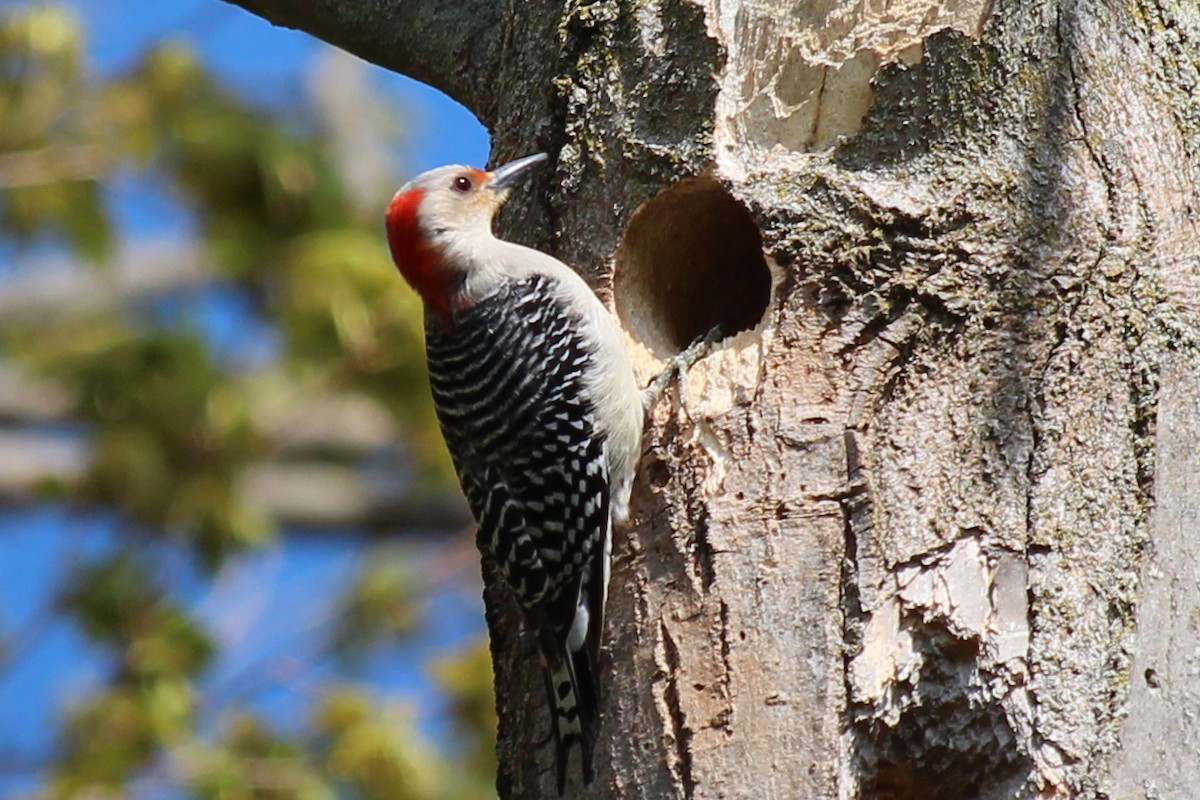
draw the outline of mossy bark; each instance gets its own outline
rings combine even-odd
[[[1182,655],[1200,649],[1196,489],[1200,378],[1200,17],[1192,0],[1001,0],[953,5],[911,0],[878,10],[855,3],[605,1],[496,3],[461,51],[488,81],[430,71],[492,128],[496,161],[545,149],[556,163],[503,217],[506,234],[555,252],[607,294],[616,269],[623,321],[647,377],[663,348],[644,333],[678,328],[662,298],[705,258],[690,247],[689,226],[729,225],[716,201],[689,218],[686,203],[670,202],[651,259],[619,247],[636,209],[684,179],[723,187],[759,227],[764,261],[728,264],[728,288],[766,268],[772,294],[760,322],[728,339],[692,370],[685,394],[655,410],[631,530],[619,532],[603,676],[606,693],[596,784],[572,796],[602,798],[885,798],[1180,797],[1200,783],[1200,664]],[[534,651],[502,589],[488,591],[501,721],[499,790],[504,799],[553,797],[553,773]],[[325,2],[247,0],[241,3],[275,19]],[[319,23],[309,29],[353,50],[356,35]],[[417,59],[434,44],[391,32]],[[706,261],[705,291],[723,291]]]

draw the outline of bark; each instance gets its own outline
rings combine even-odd
[[[506,4],[492,17],[495,46],[474,62],[488,82],[440,74],[493,130],[495,160],[546,149],[557,163],[503,218],[507,234],[553,251],[611,293],[644,373],[714,322],[740,330],[692,371],[683,400],[657,409],[636,497],[637,525],[618,537],[603,681],[607,689],[597,783],[573,796],[603,798],[1189,798],[1200,761],[1200,649],[1195,440],[1200,421],[1198,190],[1200,159],[1200,17],[1192,0],[1017,0],[877,3],[602,1]],[[501,722],[499,791],[504,799],[554,796],[541,686],[511,601],[494,584],[487,594]],[[321,20],[308,29],[372,58],[369,37]],[[246,0],[270,17],[304,23],[299,0]],[[416,52],[443,46],[394,29],[387,34]],[[368,13],[377,3],[338,3]]]

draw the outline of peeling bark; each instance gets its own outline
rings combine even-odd
[[[483,56],[490,94],[461,94],[492,127],[497,160],[543,148],[556,159],[529,202],[511,204],[503,221],[509,235],[551,250],[609,291],[646,377],[692,328],[723,322],[737,331],[691,372],[685,392],[656,411],[635,496],[636,525],[618,537],[603,679],[607,691],[596,784],[572,796],[621,798],[1187,798],[1195,785],[1200,715],[1195,484],[1200,307],[1200,16],[1191,0],[1014,0],[941,4],[920,0],[886,4],[655,0],[506,4],[497,17],[498,45]],[[488,590],[501,722],[501,798],[553,797],[540,684],[527,666],[534,653],[505,594]],[[747,319],[745,298],[765,296],[761,319]],[[254,0],[264,8],[301,7],[295,0]],[[742,242],[714,258],[716,240]],[[758,228],[741,235],[740,212]]]

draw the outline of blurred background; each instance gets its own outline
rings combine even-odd
[[[216,0],[86,0],[55,4],[0,0],[0,798],[486,798],[494,795],[492,683],[473,536],[427,401],[418,303],[394,272],[383,239],[382,210],[406,177],[441,163],[485,163],[488,136],[469,112],[426,88]]]

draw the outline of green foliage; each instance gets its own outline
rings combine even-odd
[[[398,424],[422,492],[454,492],[452,474],[432,413],[423,363],[420,303],[395,275],[382,239],[378,207],[364,209],[349,196],[327,138],[307,109],[267,113],[221,85],[187,45],[165,42],[148,51],[127,74],[101,82],[88,74],[81,22],[57,5],[16,5],[0,11],[0,237],[19,248],[47,240],[63,244],[95,271],[111,270],[123,251],[103,199],[105,182],[118,171],[147,171],[189,207],[198,225],[197,252],[214,279],[244,295],[278,344],[278,357],[249,368],[219,352],[196,325],[147,313],[143,305],[93,304],[30,321],[0,321],[0,351],[7,362],[63,391],[72,422],[86,430],[91,454],[82,479],[55,483],[54,497],[116,510],[123,536],[118,551],[74,566],[55,596],[54,611],[70,619],[111,666],[103,682],[65,707],[40,797],[95,798],[167,795],[217,800],[373,798],[476,800],[492,796],[494,717],[489,656],[482,646],[443,656],[429,670],[450,701],[459,748],[436,747],[421,731],[410,708],[375,698],[365,687],[343,682],[314,688],[311,716],[296,731],[282,732],[235,703],[204,695],[201,681],[221,654],[219,642],[180,600],[151,557],[158,539],[187,549],[213,580],[246,549],[269,545],[281,524],[247,487],[256,464],[290,456],[275,422],[308,397],[344,393],[372,398]],[[429,628],[425,598],[445,578],[422,574],[410,554],[384,548],[370,557],[329,624],[328,649],[348,663],[380,645],[402,646]]]
[[[466,767],[464,778],[477,781],[475,797],[487,794],[490,776],[495,775],[497,769],[494,733],[498,724],[494,697],[490,650],[486,641],[482,639],[462,651],[439,659],[431,665],[433,675],[452,703],[452,718],[456,724],[456,736],[462,748],[462,757]]]
[[[174,604],[153,581],[148,566],[127,552],[76,568],[60,601],[62,609],[73,615],[87,635],[116,654],[119,664],[114,678],[107,687],[85,699],[71,711],[65,726],[64,754],[54,770],[51,797],[69,797],[103,788],[115,790],[137,770],[146,767],[158,750],[189,738],[195,707],[193,681],[213,656],[213,644],[183,609]]]
[[[292,240],[315,230],[340,227],[355,222],[341,184],[319,136],[295,133],[263,113],[247,107],[210,78],[192,51],[183,44],[163,44],[147,55],[131,75],[102,94],[114,122],[125,128],[131,145],[128,151],[172,174],[176,185],[195,206],[208,246],[218,265],[231,276],[263,281]]]
[[[189,539],[206,565],[214,567],[233,549],[263,543],[272,529],[270,521],[240,497],[237,480],[242,469],[264,453],[265,446],[252,425],[248,390],[234,377],[221,370],[198,333],[175,330],[134,331],[119,325],[85,322],[79,327],[69,325],[36,336],[28,331],[9,340],[28,365],[62,380],[72,391],[76,417],[92,424],[96,432],[94,461],[79,496],[117,505],[132,521]]]
[[[422,617],[421,599],[424,593],[415,567],[398,552],[384,553],[379,558],[369,561],[343,600],[339,617],[340,623],[333,642],[335,651],[343,657],[354,658],[375,645],[400,640],[418,633]]]
[[[78,20],[57,7],[45,6],[6,16],[0,23],[0,120],[0,152],[22,153],[22,160],[5,164],[10,175],[0,210],[0,227],[18,242],[27,242],[37,234],[49,231],[64,234],[81,253],[94,259],[106,253],[111,242],[111,232],[95,180],[38,180],[38,173],[54,174],[60,168],[85,174],[108,160],[100,148],[81,151],[72,147],[85,137],[90,115],[84,110],[86,89],[82,76],[83,39]]]
[[[321,700],[313,726],[323,735],[326,768],[357,796],[367,800],[402,798],[406,800],[432,800],[453,796],[447,790],[449,774],[444,763],[439,761],[415,732],[412,715],[404,706],[385,706],[381,711],[377,702],[359,688],[343,687],[332,690]]]
[[[382,237],[375,225],[320,230],[293,239],[281,260],[286,278],[278,295],[277,313],[287,334],[288,355],[296,372],[330,385],[355,385],[385,405],[405,426],[413,448],[422,460],[421,475],[446,486],[453,482],[453,472],[439,433],[431,402],[424,362],[422,311],[419,298],[388,269],[379,266],[391,262]]]
[[[74,614],[86,634],[99,643],[123,649],[125,653],[125,668],[129,674],[141,678],[188,677],[197,674],[212,656],[212,644],[184,613],[163,597],[162,591],[153,585],[146,566],[131,553],[122,552],[111,557],[76,568],[68,581],[69,588],[59,599],[63,609]]]
[[[228,724],[219,746],[196,747],[180,753],[190,779],[190,787],[197,800],[328,800],[337,796],[327,776],[317,767],[303,745],[272,733],[259,719],[239,713]]]
[[[107,216],[98,201],[91,206],[97,225],[61,200],[82,187],[94,193],[109,170],[143,163],[172,184],[197,215],[211,266],[257,300],[263,315],[277,322],[286,358],[272,367],[284,381],[309,393],[350,389],[370,394],[393,414],[406,434],[426,489],[446,491],[452,474],[433,416],[424,370],[420,303],[393,271],[376,219],[350,205],[324,138],[308,126],[274,118],[242,102],[214,81],[191,51],[179,44],[159,45],[131,73],[104,85],[81,80],[78,21],[51,6],[8,17],[0,37],[0,75],[13,75],[0,108],[12,108],[25,135],[0,136],[0,150],[17,148],[8,158],[27,158],[30,145],[52,152],[97,147],[106,154],[87,180],[60,180],[52,169],[37,184],[6,188],[0,167],[0,230],[20,243],[36,233],[57,232],[67,237],[89,258],[107,252]],[[60,380],[73,390],[77,414],[96,430],[96,457],[80,495],[116,505],[134,521],[196,543],[198,555],[212,568],[236,548],[263,543],[272,533],[272,521],[243,495],[240,480],[247,466],[271,450],[254,429],[255,397],[245,378],[218,363],[201,335],[180,329],[156,330],[118,310],[0,332],[0,343],[31,370]],[[41,192],[56,197],[54,212],[37,203]]]

